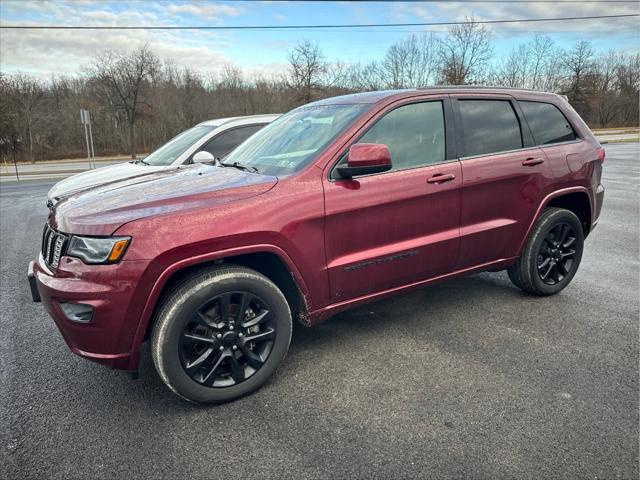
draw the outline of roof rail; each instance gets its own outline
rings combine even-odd
[[[512,87],[498,86],[476,85],[438,85],[419,87],[416,89],[421,90],[440,89],[463,90],[468,89],[499,90],[511,90],[532,92],[539,93],[552,93],[539,90],[530,89],[524,88]]]

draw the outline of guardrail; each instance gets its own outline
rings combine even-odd
[[[86,159],[79,160],[75,159],[50,161],[42,161],[34,163],[11,163],[7,161],[0,163],[0,181],[16,181],[42,179],[51,179],[62,178],[92,169],[111,165],[131,161],[131,157],[108,157],[90,161]],[[139,155],[138,159],[145,158],[146,155]]]

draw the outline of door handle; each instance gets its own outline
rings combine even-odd
[[[427,179],[427,183],[441,183],[449,181],[455,179],[455,175],[450,173],[449,174],[445,174],[439,173],[440,174],[436,174],[431,177]]]
[[[522,164],[524,166],[534,166],[540,164],[544,162],[544,159],[540,158],[538,158],[530,157],[523,161]]]

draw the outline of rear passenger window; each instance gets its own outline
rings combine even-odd
[[[445,137],[444,116],[442,102],[438,101],[432,101],[401,106],[388,113],[378,121],[359,139],[357,143],[371,143],[384,144],[389,147],[392,158],[392,170],[402,170],[445,161]]]
[[[537,145],[542,145],[568,141],[575,140],[576,136],[572,127],[562,112],[554,104],[530,101],[519,101],[519,104],[528,123],[535,141]]]
[[[464,156],[472,156],[518,149],[523,147],[520,124],[510,101],[502,100],[462,100],[458,100],[462,123]]]

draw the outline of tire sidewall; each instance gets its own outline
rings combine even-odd
[[[580,264],[584,246],[584,239],[583,228],[577,216],[568,210],[559,210],[554,212],[545,218],[537,231],[529,250],[529,257],[531,276],[531,281],[535,290],[544,295],[552,295],[564,289],[571,281],[577,272]],[[538,272],[537,259],[538,253],[543,242],[548,234],[558,223],[566,223],[570,224],[576,233],[576,244],[575,248],[576,252],[573,265],[570,272],[559,282],[553,285],[549,285],[542,280]]]
[[[217,274],[198,276],[179,289],[169,302],[162,308],[158,321],[157,349],[156,366],[161,377],[174,392],[189,400],[201,403],[218,403],[228,401],[245,395],[261,387],[275,371],[285,357],[290,343],[292,327],[290,310],[285,298],[276,286],[265,277],[245,271],[237,272],[226,270]],[[215,388],[203,386],[191,378],[184,370],[180,360],[179,347],[181,336],[185,326],[190,320],[198,307],[211,298],[231,291],[245,291],[255,294],[266,302],[272,310],[275,324],[275,340],[269,356],[261,368],[246,380],[237,385]]]

